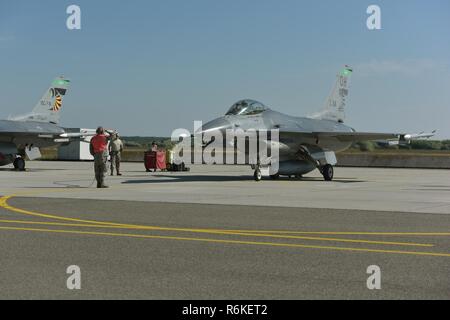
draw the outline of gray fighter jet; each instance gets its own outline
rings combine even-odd
[[[232,106],[225,115],[206,123],[196,134],[204,135],[216,131],[221,131],[223,136],[227,130],[241,129],[245,132],[249,130],[266,130],[279,129],[279,145],[278,172],[269,175],[273,179],[277,179],[280,175],[295,176],[299,177],[316,169],[320,171],[326,181],[332,181],[334,173],[333,167],[337,162],[335,154],[348,148],[356,141],[380,140],[405,142],[417,136],[398,133],[377,133],[357,132],[351,127],[344,125],[346,100],[348,93],[349,80],[353,70],[346,65],[337,76],[337,80],[323,110],[315,115],[308,117],[294,117],[272,110],[260,102],[248,99],[239,101]],[[262,179],[261,164],[253,165],[255,181]],[[205,146],[212,141],[203,141]]]
[[[68,143],[73,139],[83,138],[83,134],[73,133],[67,133],[58,124],[64,96],[66,95],[70,81],[61,77],[54,80],[49,88],[32,111],[28,114],[11,118],[7,120],[0,120],[0,166],[7,165],[13,163],[15,169],[21,171],[25,170],[25,154],[32,160],[40,157],[39,148],[51,146],[63,143]]]

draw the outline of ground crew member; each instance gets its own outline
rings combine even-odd
[[[123,150],[123,144],[117,132],[112,135],[112,139],[109,145],[109,151],[111,164],[110,168],[112,177],[114,174],[114,170],[116,170],[117,174],[117,176],[121,176],[120,169],[121,158],[121,154]]]
[[[109,188],[104,183],[105,174],[107,170],[108,150],[108,138],[105,134],[103,127],[98,127],[96,131],[97,134],[91,139],[90,146],[90,152],[94,157],[94,167],[95,177],[97,181],[97,188]]]

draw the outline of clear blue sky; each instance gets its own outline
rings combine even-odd
[[[116,128],[124,135],[170,135],[173,129],[181,127],[191,129],[193,120],[209,120],[224,113],[237,99],[252,98],[282,112],[299,116],[313,113],[321,108],[331,88],[336,73],[345,63],[355,68],[347,108],[347,122],[360,131],[405,132],[439,129],[439,138],[450,138],[450,0],[415,1],[411,0],[382,1],[348,0],[339,1],[261,0],[178,0],[156,1],[46,0],[40,1],[0,0],[0,85],[2,117],[30,111],[55,76],[64,75],[72,79],[72,85],[63,107],[62,125],[73,127],[95,127],[99,125]],[[370,3],[380,5],[382,12],[382,31],[369,31],[366,27],[366,9]],[[82,31],[69,31],[66,27],[66,7],[71,4],[80,5],[82,12]]]

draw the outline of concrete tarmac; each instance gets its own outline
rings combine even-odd
[[[116,200],[155,201],[164,202],[274,206],[389,211],[406,212],[439,213],[450,214],[450,171],[446,170],[360,168],[335,168],[335,181],[325,182],[317,171],[309,174],[302,180],[283,178],[274,182],[268,178],[258,183],[252,180],[253,171],[247,166],[191,166],[191,172],[173,173],[168,172],[146,173],[141,163],[123,163],[124,177],[107,177],[107,183],[113,188],[97,191],[93,182],[93,164],[89,162],[28,162],[29,172],[15,172],[6,167],[0,168],[0,194],[23,193],[32,194],[37,197]]]
[[[122,177],[108,177],[109,189],[99,190],[90,186],[92,179],[92,164],[81,162],[28,162],[29,172],[15,172],[7,168],[0,169],[0,255],[0,298],[69,299],[135,298],[140,299],[444,299],[450,299],[450,185],[449,172],[444,170],[336,168],[336,181],[324,182],[316,172],[301,180],[291,179],[253,181],[250,167],[193,166],[190,173],[145,173],[142,164],[124,163]],[[68,290],[66,268],[76,264],[81,270],[82,290]],[[367,289],[367,267],[378,265],[381,271],[381,290]]]

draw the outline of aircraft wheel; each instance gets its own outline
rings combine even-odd
[[[272,180],[276,180],[279,179],[280,175],[277,173],[278,174],[270,175],[270,177]]]
[[[262,178],[262,174],[260,169],[258,168],[257,168],[254,173],[254,177],[255,181],[260,181]]]
[[[25,160],[23,158],[19,157],[20,158],[16,158],[13,163],[15,169],[19,171],[25,171]]]
[[[301,179],[304,177],[300,174],[297,174],[295,175],[296,179]]]
[[[326,182],[327,181],[331,181],[333,180],[334,172],[333,166],[332,166],[328,164],[323,167],[322,168],[321,172]]]

